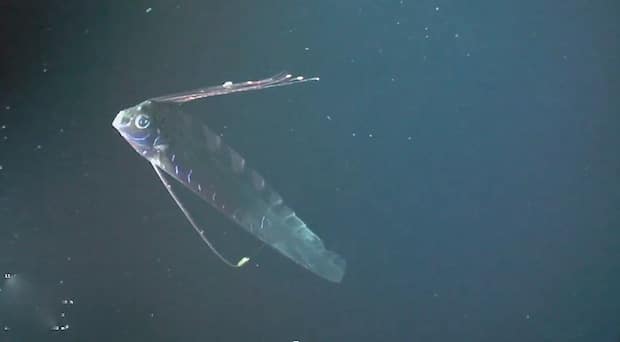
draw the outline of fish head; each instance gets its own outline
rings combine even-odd
[[[149,110],[152,105],[151,101],[146,101],[137,105],[120,111],[113,121],[112,125],[127,142],[139,153],[144,156],[150,155],[155,152],[162,146],[161,135],[157,123],[157,118],[153,115],[151,110]]]

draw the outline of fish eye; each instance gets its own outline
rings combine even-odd
[[[150,124],[150,120],[148,116],[141,114],[136,117],[135,122],[136,127],[140,129],[144,129],[148,127]]]

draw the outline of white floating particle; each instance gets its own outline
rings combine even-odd
[[[42,149],[42,145],[38,144],[40,145],[36,145],[35,149],[37,150],[41,150]]]
[[[48,70],[48,69],[44,67],[42,71],[44,72],[42,73],[46,73]]]
[[[439,6],[435,7],[435,11],[439,11],[439,7],[437,7]]]
[[[11,108],[11,106],[10,105],[6,105],[5,108],[5,110],[10,110]]]
[[[150,7],[146,9],[145,12],[146,13],[150,13],[152,10],[152,8]]]
[[[3,170],[3,165],[0,165],[0,171]]]
[[[356,135],[356,133],[354,132],[352,132],[352,136],[355,137]]]
[[[455,33],[454,36],[455,38],[459,38],[459,33]]]
[[[330,115],[326,115],[327,120],[331,121],[332,119]]]
[[[408,141],[411,141],[412,139],[411,135],[410,137],[409,135],[407,138]]]
[[[0,129],[6,129],[6,125],[4,124],[0,126]]]
[[[309,51],[311,49],[309,47],[305,47],[304,49],[305,51]]]
[[[369,133],[368,136],[369,138],[373,138],[373,134],[371,133]]]

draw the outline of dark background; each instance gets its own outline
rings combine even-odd
[[[620,224],[619,92],[619,15],[614,1],[239,1],[0,1],[0,272],[13,275],[0,286],[0,340],[12,341],[617,341],[620,337]],[[327,245],[347,258],[349,267],[342,285],[327,283],[267,248],[239,272],[225,267],[201,244],[146,162],[129,147],[110,125],[117,112],[147,98],[196,87],[265,77],[282,70],[322,78],[318,83],[215,98],[189,105],[186,109],[209,124],[259,169]],[[201,220],[227,255],[240,256],[260,246],[206,205]],[[46,331],[54,325],[70,324],[67,331],[56,333]]]

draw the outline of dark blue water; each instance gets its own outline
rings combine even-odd
[[[620,273],[619,92],[620,88],[617,7],[614,2],[554,1],[395,1],[112,1],[96,4],[74,1],[31,2],[9,1],[0,5],[0,253],[0,274],[9,273],[0,289],[0,341],[617,341],[620,337]],[[256,166],[327,245],[348,259],[347,275],[340,286],[322,280],[267,248],[242,270],[230,270],[205,249],[146,162],[129,147],[110,125],[117,111],[148,98],[196,87],[266,77],[281,70],[321,77],[321,82],[204,100],[185,109],[205,122]],[[228,256],[243,256],[261,246],[207,206],[193,202],[201,221]],[[47,331],[67,324],[67,331]]]

